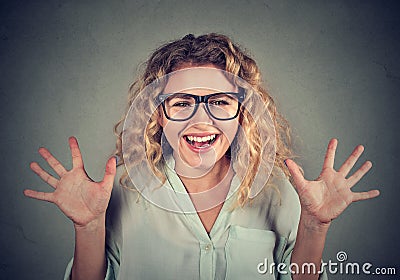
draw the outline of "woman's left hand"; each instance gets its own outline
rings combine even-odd
[[[369,170],[372,166],[371,162],[367,161],[352,175],[348,178],[345,178],[349,173],[364,150],[364,147],[360,145],[356,147],[352,153],[337,171],[334,168],[334,159],[338,141],[335,139],[331,139],[326,153],[322,171],[317,179],[313,181],[309,181],[305,179],[300,169],[294,161],[289,159],[285,161],[288,168],[293,178],[296,189],[300,199],[302,215],[304,215],[313,226],[318,225],[329,225],[331,221],[339,216],[352,202],[374,198],[379,195],[379,190],[371,190],[367,192],[353,192],[351,189]]]

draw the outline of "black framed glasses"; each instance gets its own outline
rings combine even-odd
[[[232,92],[220,92],[202,96],[194,95],[186,93],[178,93],[162,94],[158,95],[158,100],[162,105],[164,113],[167,119],[175,121],[185,121],[193,117],[197,111],[200,103],[204,103],[206,110],[210,116],[217,120],[230,120],[235,118],[239,115],[240,106],[245,97],[245,93],[243,89],[240,93]]]

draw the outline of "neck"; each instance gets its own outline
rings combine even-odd
[[[217,206],[221,206],[225,200],[230,188],[231,182],[234,175],[234,171],[230,166],[230,160],[224,156],[203,176],[196,178],[185,177],[181,175],[178,175],[185,187],[197,211],[200,212],[211,209]]]
[[[225,185],[230,182],[233,176],[233,170],[230,170],[230,160],[224,156],[209,170],[200,172],[206,174],[198,177],[193,178],[191,177],[187,177],[183,175],[179,175],[179,176],[186,188],[189,193],[194,193],[203,192],[211,189],[219,185]]]

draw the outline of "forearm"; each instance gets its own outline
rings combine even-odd
[[[292,254],[291,263],[296,264],[299,269],[298,273],[292,273],[292,278],[295,280],[303,280],[301,279],[311,280],[318,279],[321,266],[322,255],[328,230],[330,224],[321,224],[316,222],[313,219],[302,214],[300,219],[296,241]],[[311,274],[309,271],[308,267],[311,267]],[[315,266],[315,272],[313,269]]]
[[[102,217],[98,220],[94,221],[89,225],[85,227],[79,227],[75,226],[75,247],[74,260],[72,270],[72,280],[78,280],[83,279],[87,280],[104,279],[106,274],[105,240],[105,217]]]

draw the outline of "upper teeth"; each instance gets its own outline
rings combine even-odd
[[[204,137],[188,136],[187,135],[188,140],[198,142],[204,142],[212,140],[217,136],[214,133],[213,135],[209,135]]]

